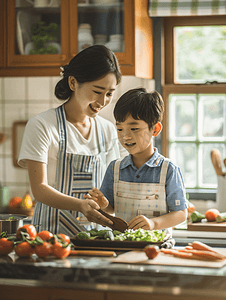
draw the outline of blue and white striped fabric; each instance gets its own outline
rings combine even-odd
[[[83,195],[87,193],[93,186],[99,188],[106,168],[106,163],[105,144],[100,122],[96,119],[95,119],[99,144],[99,155],[81,155],[66,152],[67,146],[66,121],[66,117],[64,109],[64,105],[56,108],[56,112],[59,129],[59,148],[57,162],[55,188],[62,193],[81,199],[83,199]],[[39,224],[37,231],[48,230],[54,233],[63,233],[73,237],[77,233],[86,229],[75,219],[81,215],[81,213],[74,211],[59,210],[41,203],[37,202],[34,213],[32,224]]]
[[[226,15],[226,0],[149,0],[149,17],[159,17],[182,16],[197,16],[218,15]]]

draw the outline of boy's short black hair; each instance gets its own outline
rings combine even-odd
[[[114,111],[114,115],[116,122],[124,122],[126,118],[130,115],[137,120],[141,120],[145,121],[148,125],[150,130],[157,122],[162,122],[164,107],[164,103],[161,95],[156,91],[148,93],[145,88],[135,88],[137,89],[132,89],[123,94],[118,100],[115,106]]]

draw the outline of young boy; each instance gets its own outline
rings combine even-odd
[[[103,210],[109,213],[115,213],[115,215],[127,221],[129,225],[129,229],[135,229],[142,228],[147,230],[160,229],[168,229],[170,234],[170,227],[174,226],[186,220],[187,212],[186,196],[183,180],[180,169],[167,159],[158,153],[158,149],[153,147],[153,137],[155,137],[161,132],[162,126],[161,122],[164,110],[164,103],[161,95],[157,92],[148,93],[144,88],[138,88],[130,90],[120,97],[115,106],[114,113],[119,140],[122,145],[130,154],[121,160],[112,161],[109,165],[105,174],[100,190],[95,188],[88,193],[85,197],[95,200]]]

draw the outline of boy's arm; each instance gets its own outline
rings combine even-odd
[[[129,225],[128,229],[137,229],[142,228],[146,230],[151,230],[164,229],[170,227],[176,226],[176,225],[181,223],[187,219],[187,209],[183,209],[185,210],[173,211],[171,212],[161,216],[149,219],[142,215],[139,215],[132,219],[128,224]]]

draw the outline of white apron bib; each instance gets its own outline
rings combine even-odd
[[[56,170],[56,180],[54,188],[63,193],[64,194],[83,199],[83,195],[88,193],[87,192],[94,187],[99,188],[106,169],[106,155],[104,138],[100,122],[96,119],[95,119],[97,131],[99,150],[98,155],[80,155],[66,152],[67,146],[66,117],[63,104],[60,107],[56,108],[56,112],[59,130],[59,147]],[[32,223],[40,226],[37,227],[37,231],[47,230],[53,233],[63,233],[72,236],[79,232],[87,229],[79,223],[76,218],[82,216],[81,212],[56,209],[39,202],[36,203]]]
[[[168,213],[167,202],[166,204],[165,184],[168,165],[169,161],[166,159],[164,159],[161,170],[159,183],[147,183],[125,182],[119,180],[119,172],[120,164],[121,160],[117,160],[115,164],[114,173],[114,206],[115,216],[119,217],[123,219],[128,222],[132,219],[138,215],[143,215],[150,219]],[[167,227],[166,232],[172,235],[172,229]],[[156,162],[156,166],[158,163],[160,158]]]

